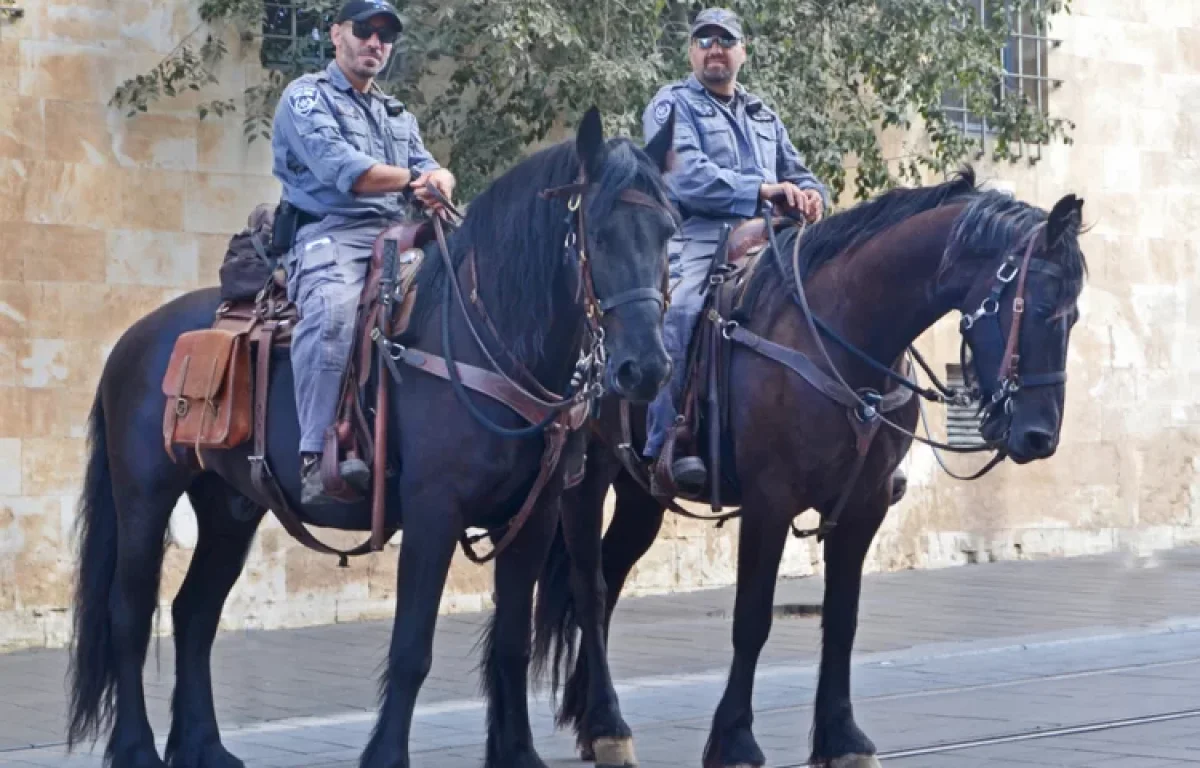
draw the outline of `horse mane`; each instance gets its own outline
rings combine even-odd
[[[938,268],[938,281],[942,280],[952,267],[964,262],[997,263],[1005,254],[1025,247],[1034,228],[1048,219],[1048,212],[999,191],[989,190],[983,192],[962,211],[952,224],[947,247]],[[1063,268],[1063,279],[1058,282],[1055,311],[1066,309],[1078,297],[1087,274],[1087,264],[1076,233],[1071,231],[1052,246],[1054,256],[1050,257]]]
[[[799,226],[790,227],[778,235],[777,241],[783,252],[768,260],[773,265],[772,269],[756,268],[750,277],[741,305],[748,308],[755,308],[760,300],[773,303],[779,298],[791,296],[794,281],[791,254],[795,238],[802,236],[798,257],[802,279],[807,279],[821,267],[907,219],[945,204],[980,193],[973,168],[968,165],[941,184],[914,188],[896,188],[808,226],[801,236]]]
[[[544,343],[552,323],[569,322],[578,310],[573,296],[558,290],[561,270],[575,261],[568,256],[563,243],[574,224],[574,214],[567,211],[564,198],[546,200],[539,195],[541,190],[576,183],[581,167],[574,140],[568,140],[536,152],[503,174],[471,201],[462,224],[446,240],[456,271],[471,250],[475,252],[479,287],[486,295],[487,312],[506,344],[520,360],[532,366],[542,357]],[[636,185],[665,201],[668,197],[658,167],[628,139],[616,138],[607,140],[604,167],[598,178],[591,178],[595,192],[586,196],[588,222],[602,222],[610,214],[622,190]],[[429,312],[443,302],[446,272],[436,241],[427,245],[425,259],[415,279],[419,298],[409,327],[422,328]]]

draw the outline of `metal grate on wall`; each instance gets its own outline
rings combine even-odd
[[[293,2],[269,2],[264,5],[264,13],[262,29],[263,38],[260,56],[261,64],[268,69],[279,69],[287,71],[315,71],[321,69],[334,56],[334,48],[327,32],[336,13],[336,7],[320,10],[314,10],[308,7],[299,7]]]
[[[972,448],[985,445],[979,431],[981,419],[976,404],[964,405],[948,404],[946,413],[947,423],[947,443],[955,447]],[[946,384],[952,388],[961,388],[965,385],[961,364],[946,364]]]
[[[1042,11],[1042,0],[1034,0],[1032,9],[1027,8],[1018,13],[1013,9],[1011,0],[974,0],[968,4],[974,6],[974,21],[982,23],[985,12],[994,9],[997,3],[1003,2],[1010,28],[1007,42],[999,52],[1000,60],[1006,74],[995,87],[994,94],[997,101],[1012,93],[1022,94],[1042,114],[1048,113],[1049,91],[1063,82],[1048,75],[1048,54],[1051,47],[1057,47],[1062,41],[1050,37],[1034,21],[1034,11]],[[982,144],[991,132],[987,114],[981,115],[969,110],[961,93],[950,91],[943,96],[942,106],[948,118],[965,133],[976,135]]]

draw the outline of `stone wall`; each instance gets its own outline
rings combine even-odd
[[[67,638],[74,504],[82,473],[84,422],[102,362],[115,339],[134,319],[182,291],[213,282],[226,241],[256,203],[278,197],[263,142],[245,146],[239,116],[198,121],[195,100],[235,96],[260,73],[256,65],[228,65],[217,89],[152,106],[149,113],[130,120],[106,105],[117,83],[156,64],[196,23],[193,5],[179,0],[29,0],[25,19],[0,23],[0,486],[0,648],[60,644]],[[1197,345],[1200,340],[1200,249],[1193,231],[1200,214],[1200,6],[1191,0],[1119,0],[1075,0],[1073,15],[1057,19],[1052,31],[1064,44],[1050,55],[1050,72],[1067,82],[1051,96],[1052,111],[1076,121],[1076,145],[1044,148],[1044,161],[1033,169],[979,166],[980,174],[1047,208],[1068,190],[1086,197],[1084,245],[1092,268],[1071,350],[1067,414],[1061,449],[1053,460],[1025,468],[1002,466],[979,483],[963,484],[940,475],[928,449],[915,449],[907,461],[911,484],[908,497],[888,518],[871,554],[869,569],[945,566],[979,560],[1050,556],[1200,542],[1197,451],[1200,410],[1188,385],[1197,379]],[[224,628],[292,626],[391,615],[397,548],[358,560],[345,569],[296,545],[272,519],[266,522],[225,611]],[[722,529],[672,518],[629,584],[632,592],[675,590],[732,583],[737,524]],[[445,610],[473,610],[489,604],[490,572],[458,558],[443,601]],[[183,575],[196,531],[185,501],[172,522],[162,604],[167,605]],[[955,360],[957,335],[952,317],[922,339],[922,348],[941,364]],[[784,557],[786,575],[812,574],[821,568],[815,544],[792,540]]]

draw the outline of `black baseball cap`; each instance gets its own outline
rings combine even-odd
[[[735,40],[741,39],[743,35],[740,21],[736,14],[726,9],[720,8],[707,8],[699,13],[695,18],[691,27],[690,35],[693,37],[705,27],[716,27],[725,31]]]
[[[403,24],[396,8],[385,0],[350,0],[343,5],[335,18],[333,23],[342,23],[348,21],[363,21],[379,15],[386,15],[395,23],[398,29],[403,30]]]

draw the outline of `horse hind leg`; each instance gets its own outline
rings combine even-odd
[[[243,763],[227,751],[221,742],[214,709],[211,674],[211,650],[225,600],[241,572],[255,532],[265,510],[259,508],[257,515],[247,521],[235,518],[232,508],[236,492],[216,475],[206,474],[197,479],[187,492],[196,516],[198,531],[197,544],[184,581],[172,605],[176,652],[176,684],[172,700],[172,726],[166,745],[166,759],[171,768],[242,768]]]
[[[614,482],[616,500],[612,519],[603,537],[601,560],[601,582],[604,586],[605,600],[602,637],[604,642],[603,655],[591,650],[588,643],[582,644],[575,670],[564,691],[562,720],[576,723],[582,760],[596,760],[596,745],[585,735],[594,732],[588,719],[589,703],[594,703],[594,695],[590,693],[593,675],[602,678],[595,670],[602,668],[608,676],[608,643],[612,617],[626,581],[633,568],[652,546],[660,531],[664,520],[665,508],[649,494],[626,472],[622,471]]]
[[[592,473],[591,467],[580,488],[576,508],[564,513],[562,527],[571,562],[570,580],[576,623],[580,631],[580,652],[575,671],[567,686],[560,721],[574,723],[579,750],[583,759],[594,761],[599,768],[626,768],[637,765],[632,731],[623,717],[611,675],[607,654],[608,625],[615,603],[629,570],[652,543],[662,522],[662,508],[638,487],[618,493],[615,522],[618,539],[608,541],[606,550],[602,543],[603,507],[612,472]],[[614,575],[615,589],[609,590],[605,570]],[[638,527],[639,535],[625,529]],[[620,551],[613,550],[619,541]]]
[[[167,527],[172,511],[188,482],[187,472],[171,464],[158,444],[163,466],[152,460],[138,462],[132,455],[120,457],[125,461],[113,462],[113,486],[121,491],[113,496],[116,515],[118,544],[109,604],[112,662],[115,672],[115,723],[105,756],[117,768],[161,768],[164,764],[157,755],[144,699],[143,669],[151,633],[151,625],[158,598]]]

